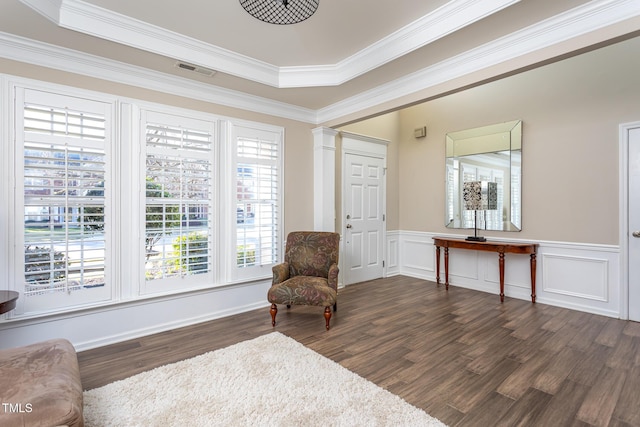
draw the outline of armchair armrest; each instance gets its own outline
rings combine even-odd
[[[338,279],[339,269],[337,264],[332,264],[329,269],[327,280],[328,280],[328,285],[332,288],[337,291],[338,287]]]
[[[289,278],[289,262],[283,262],[272,267],[273,277],[272,282],[272,286],[283,282]]]

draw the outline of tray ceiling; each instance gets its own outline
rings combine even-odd
[[[165,0],[2,0],[0,19],[0,36],[38,42],[68,50],[194,81],[198,83],[312,110],[323,109],[400,81],[410,81],[415,74],[427,83],[441,80],[444,66],[454,76],[475,67],[485,67],[564,41],[598,29],[594,22],[611,25],[640,16],[639,2],[628,0],[405,0],[398,2],[371,0],[321,1],[317,12],[308,20],[292,25],[273,25],[257,20],[246,13],[238,0],[182,0],[178,2]],[[194,72],[178,67],[178,62],[191,65],[203,72]]]

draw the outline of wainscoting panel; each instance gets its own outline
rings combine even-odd
[[[449,249],[449,278],[456,277],[461,279],[465,283],[469,280],[478,281],[481,276],[486,278],[486,272],[487,270],[484,264],[486,264],[482,252],[454,249]],[[441,280],[444,280],[444,250],[441,248],[441,266]]]
[[[509,254],[505,254],[505,295],[516,298],[525,299],[529,300],[531,297],[531,259],[529,255]],[[485,260],[485,283],[489,282],[493,284],[491,288],[492,292],[498,292],[500,280],[499,273],[499,253],[479,252]],[[539,288],[540,278],[536,279],[537,288]]]
[[[387,244],[386,275],[391,276],[398,275],[400,267],[399,258],[399,240],[397,232],[387,232]]]
[[[544,284],[544,291],[553,294],[566,295],[606,302],[609,299],[608,294],[608,261],[605,259],[600,259],[576,257],[572,257],[554,254],[544,254],[543,258]]]
[[[536,280],[537,303],[553,305],[613,317],[621,317],[620,250],[618,246],[544,241],[540,241],[537,257]],[[388,232],[388,253],[399,253],[398,266],[388,270],[388,275],[400,274],[432,281],[436,281],[435,249],[432,238],[437,236],[450,237],[464,237],[460,235],[449,235],[408,231]],[[449,284],[499,295],[499,259],[497,253],[450,249],[449,256]],[[505,297],[531,300],[531,282],[530,259],[529,255],[505,254]],[[441,250],[440,279],[444,284],[444,250]],[[509,239],[491,239],[517,242],[529,242],[529,240]]]
[[[433,242],[430,237],[414,233],[402,233],[399,238],[400,269],[399,273],[402,274],[426,279],[431,278],[435,278],[435,259]]]
[[[541,302],[557,305],[614,317],[620,317],[622,313],[622,300],[621,296],[622,284],[620,272],[620,252],[618,247],[599,245],[575,245],[547,242],[542,245],[538,255],[541,275],[538,295]]]

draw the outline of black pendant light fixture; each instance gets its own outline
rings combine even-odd
[[[295,24],[304,21],[314,14],[318,7],[319,0],[240,0],[240,4],[249,14],[262,21],[269,23],[281,25]]]

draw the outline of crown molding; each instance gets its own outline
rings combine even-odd
[[[342,84],[432,42],[522,0],[453,0],[359,52],[335,64],[280,67],[224,49],[88,3],[82,0],[19,0],[59,26],[107,40],[208,68],[279,88],[334,86]]]
[[[55,0],[55,3],[60,5],[56,12],[49,4],[50,0],[19,0],[44,16],[58,26],[142,50],[239,76],[261,83],[273,86],[278,86],[278,67],[266,63],[201,41],[100,7],[80,0]]]
[[[640,3],[636,0],[595,0],[584,5],[424,69],[318,110],[314,110],[186,79],[76,51],[0,32],[0,57],[21,62],[157,91],[240,109],[315,124],[326,123],[435,86],[472,73],[558,44],[562,42],[626,20],[640,16]]]
[[[245,93],[195,81],[115,61],[73,50],[0,32],[0,57],[16,61],[124,84],[240,109],[310,123],[316,123],[316,114],[313,110]]]
[[[473,73],[559,44],[566,41],[633,18],[640,16],[640,3],[636,0],[595,0],[588,3],[468,51],[426,68],[320,109],[316,112],[318,124],[324,123],[421,91]]]
[[[280,68],[280,87],[336,86],[345,83],[357,77],[463,28],[477,21],[516,3],[521,0],[456,0],[450,2],[351,56],[335,64],[311,66],[289,66]]]

